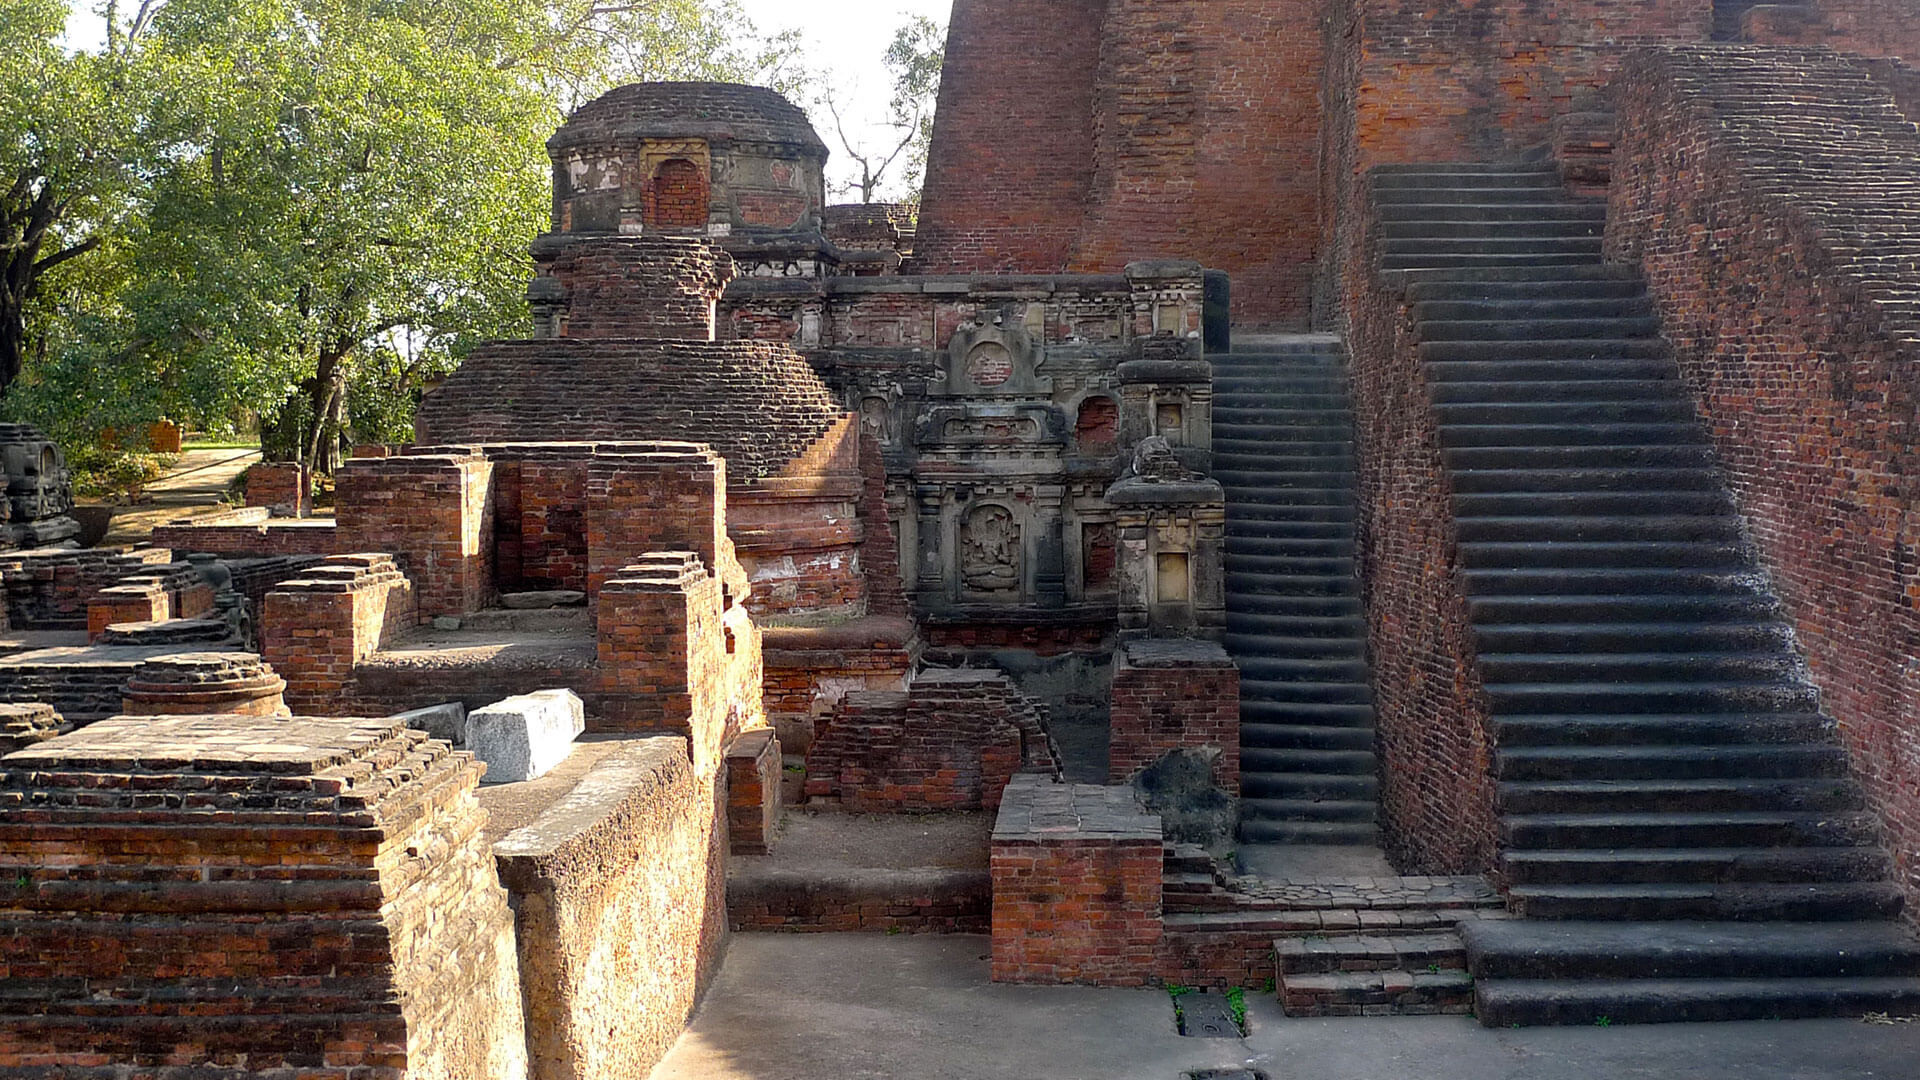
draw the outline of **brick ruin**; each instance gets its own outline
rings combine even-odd
[[[0,1074],[100,1076],[206,1066],[238,1075],[642,1077],[674,1041],[736,931],[989,932],[993,979],[1033,984],[1265,986],[1296,1016],[1472,1012],[1491,1025],[1920,1011],[1912,609],[1913,209],[1920,194],[1920,42],[1906,8],[1867,0],[1501,3],[1441,14],[1398,0],[1278,4],[958,0],[922,208],[826,206],[822,144],[799,110],[769,90],[689,82],[625,86],[584,107],[553,137],[553,223],[534,245],[530,338],[484,343],[421,403],[411,445],[363,448],[338,474],[333,516],[313,516],[303,476],[264,476],[253,507],[172,522],[133,553],[47,547],[0,555],[8,634],[0,672],[0,960]],[[779,861],[797,823],[855,817],[981,823],[978,865],[826,867]],[[540,691],[576,705],[582,734],[547,772],[482,786],[466,719]],[[1323,844],[1378,846],[1401,875],[1343,878],[1310,870]],[[1278,844],[1309,869],[1266,877],[1246,852]]]

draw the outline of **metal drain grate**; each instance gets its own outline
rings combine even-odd
[[[1225,1068],[1223,1069],[1206,1069],[1191,1071],[1182,1074],[1181,1080],[1269,1080],[1268,1074],[1260,1070],[1245,1068]]]
[[[1225,995],[1200,992],[1182,994],[1175,1001],[1181,1036],[1202,1038],[1240,1038],[1243,1034],[1233,1017]]]

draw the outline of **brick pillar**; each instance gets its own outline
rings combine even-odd
[[[305,517],[311,513],[311,472],[305,465],[287,462],[263,462],[248,468],[245,504],[250,507],[267,507],[280,516]]]
[[[1240,675],[1224,648],[1213,642],[1181,639],[1141,639],[1128,642],[1116,654],[1110,715],[1110,779],[1121,784],[1171,750],[1189,747],[1216,746],[1222,751],[1215,765],[1215,782],[1228,791],[1238,794],[1240,767]]]
[[[667,731],[689,736],[696,766],[717,761],[721,739],[708,729],[726,642],[719,582],[691,552],[656,552],[608,579],[603,585],[597,614],[600,685],[599,716],[610,731]]]
[[[726,752],[727,778],[727,799],[731,853],[737,855],[768,854],[781,813],[781,788],[782,758],[780,745],[771,728],[744,733],[732,741]]]
[[[261,632],[262,654],[286,681],[285,700],[294,710],[315,715],[349,713],[353,710],[353,666],[380,647],[395,632],[418,623],[412,583],[397,570],[391,555],[371,554],[332,557],[293,580],[282,582],[264,598]]]
[[[457,616],[483,608],[491,599],[492,463],[477,454],[450,453],[353,460],[344,464],[337,477],[337,517],[340,533],[362,548],[391,553],[415,584],[422,616]]]
[[[121,623],[152,622],[170,617],[171,607],[166,590],[157,582],[116,585],[102,589],[87,602],[87,624],[89,640],[97,640],[108,626]]]
[[[990,863],[993,888],[992,979],[997,982],[1115,986],[1144,986],[1153,975],[1162,929],[1163,838],[1160,819],[1141,810],[1127,788],[1056,784],[1038,776],[1019,776],[1007,786],[993,836]]]
[[[675,551],[692,553],[705,568],[721,569],[721,552],[732,552],[726,533],[726,466],[723,458],[700,445],[662,443],[658,449],[636,453],[595,455],[588,468],[586,485],[588,546],[588,593],[596,598],[605,582],[650,552]]]

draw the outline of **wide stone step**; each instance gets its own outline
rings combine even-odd
[[[1818,708],[1819,692],[1809,685],[1783,681],[1598,682],[1488,683],[1484,689],[1492,714],[1542,714],[1585,710],[1597,713],[1664,713],[1782,711],[1810,711]]]
[[[1249,703],[1270,703],[1278,705],[1313,704],[1346,705],[1372,705],[1371,688],[1366,683],[1350,682],[1311,682],[1300,680],[1274,680],[1248,676],[1242,679],[1242,714],[1247,716],[1246,707]]]
[[[1759,745],[1539,747],[1502,747],[1496,755],[1494,774],[1500,780],[1519,781],[1741,778],[1780,779],[1848,777],[1849,765],[1845,750],[1836,745],[1808,744],[1765,744]]]
[[[1425,368],[1430,384],[1441,385],[1462,382],[1578,382],[1616,380],[1666,380],[1678,378],[1678,367],[1670,358],[1630,358],[1613,360],[1502,360],[1429,362]]]
[[[1252,798],[1242,800],[1242,819],[1275,822],[1309,822],[1340,823],[1373,827],[1377,816],[1377,802],[1371,798],[1360,800],[1331,800]]]
[[[1507,715],[1492,721],[1501,749],[1548,746],[1755,745],[1829,742],[1834,730],[1833,721],[1815,711],[1799,713],[1711,714],[1627,714],[1623,715],[1567,714]]]
[[[1310,658],[1280,655],[1246,656],[1240,663],[1242,679],[1264,682],[1329,682],[1350,681],[1362,684],[1367,678],[1367,667],[1364,661],[1356,658]]]
[[[1555,624],[1574,622],[1743,622],[1776,617],[1779,605],[1771,596],[1757,589],[1706,595],[1652,593],[1639,595],[1607,594],[1564,594],[1519,593],[1468,597],[1469,617],[1476,626]]]
[[[1712,594],[1746,595],[1758,592],[1763,586],[1753,574],[1706,569],[1670,568],[1606,568],[1583,570],[1567,568],[1522,568],[1514,569],[1467,569],[1461,574],[1471,596],[1564,595],[1647,595],[1695,599]]]
[[[1226,539],[1226,550],[1234,554],[1278,557],[1323,558],[1341,558],[1350,556],[1353,549],[1352,537],[1317,539],[1305,539],[1283,536],[1239,535],[1231,529]]]
[[[1273,615],[1290,617],[1343,618],[1358,616],[1361,611],[1357,597],[1349,595],[1318,595],[1300,596],[1278,595],[1251,595],[1239,592],[1229,592],[1228,607],[1229,614]]]
[[[1501,859],[1509,881],[1518,885],[1550,884],[1769,883],[1855,882],[1885,880],[1891,869],[1891,859],[1876,847],[1847,848],[1757,848],[1660,849],[1637,851],[1509,851]]]
[[[1272,943],[1278,971],[1282,976],[1371,971],[1410,971],[1437,967],[1464,970],[1466,965],[1465,945],[1458,931],[1444,933],[1280,938]]]
[[[1358,580],[1350,573],[1333,575],[1281,575],[1265,572],[1238,571],[1229,569],[1225,577],[1229,591],[1268,596],[1341,596],[1358,595]]]
[[[1496,266],[1437,270],[1403,275],[1411,289],[1437,282],[1450,285],[1498,285],[1504,283],[1550,284],[1560,288],[1564,295],[1586,295],[1568,286],[1584,287],[1592,282],[1630,282],[1639,288],[1644,288],[1644,279],[1638,267],[1596,261],[1573,266]],[[1418,291],[1410,293],[1413,299],[1435,298]]]
[[[1552,508],[1527,508],[1528,512],[1499,515],[1460,516],[1456,521],[1457,534],[1462,543],[1509,544],[1717,544],[1731,547],[1742,542],[1740,520],[1731,513],[1679,514],[1644,516],[1557,514],[1549,516],[1539,512]]]
[[[1235,512],[1235,507],[1230,503],[1227,509],[1229,537],[1242,539],[1261,538],[1292,542],[1337,541],[1351,545],[1355,527],[1349,522],[1299,521],[1271,518],[1253,518]]]
[[[1410,303],[1630,299],[1646,296],[1645,281],[1635,272],[1607,265],[1598,267],[1554,268],[1542,271],[1529,278],[1523,274],[1497,277],[1491,274],[1429,273],[1410,280],[1405,291]]]
[[[1477,341],[1432,341],[1420,343],[1416,348],[1424,362],[1461,362],[1578,360],[1671,359],[1671,348],[1665,340],[1657,337],[1623,337],[1619,338],[1578,338],[1548,341],[1481,340]]]
[[[1293,748],[1242,747],[1242,770],[1272,775],[1279,774],[1342,778],[1374,776],[1379,768],[1372,750],[1329,750]]]
[[[1676,813],[1810,812],[1819,813],[1860,811],[1865,805],[1863,792],[1851,778],[1770,780],[1734,779],[1549,781],[1508,782],[1498,785],[1499,804],[1504,813],[1612,815],[1637,812]]]
[[[1229,571],[1268,575],[1275,578],[1300,576],[1319,577],[1353,574],[1354,562],[1351,558],[1335,558],[1292,555],[1264,555],[1229,549],[1225,556],[1225,564]]]
[[[1587,219],[1541,218],[1498,221],[1462,215],[1456,218],[1442,217],[1385,221],[1379,223],[1379,234],[1390,242],[1443,238],[1520,238],[1553,239],[1598,237],[1603,234],[1604,222]]]
[[[1217,439],[1236,440],[1261,440],[1273,448],[1276,453],[1292,455],[1338,455],[1353,453],[1352,427],[1289,427],[1277,430],[1272,423],[1231,421],[1215,416],[1213,431]]]
[[[1510,298],[1431,300],[1414,303],[1411,308],[1414,319],[1422,321],[1493,321],[1497,320],[1649,318],[1655,314],[1651,301],[1643,294],[1613,297],[1583,298]]]
[[[1601,203],[1544,200],[1533,202],[1393,202],[1379,204],[1375,209],[1376,217],[1383,222],[1408,222],[1442,220],[1466,220],[1496,222],[1527,223],[1558,220],[1596,223],[1604,229],[1605,205]]]
[[[1374,195],[1375,204],[1385,207],[1400,204],[1452,207],[1462,205],[1508,204],[1539,204],[1565,198],[1564,189],[1557,183],[1551,185],[1527,183],[1500,186],[1462,185],[1446,182],[1447,178],[1438,178],[1434,181],[1388,188],[1375,188]]]
[[[1229,491],[1228,500],[1233,506],[1251,511],[1271,507],[1297,507],[1350,506],[1356,501],[1352,486],[1334,486],[1317,488],[1297,487],[1277,484],[1269,487],[1236,486]]]
[[[1648,924],[1614,921],[1578,921],[1468,920],[1459,928],[1469,968],[1477,977],[1489,979],[1647,979],[1864,978],[1920,975],[1920,945],[1906,926],[1882,922],[1761,923],[1710,921],[1679,921]]]
[[[1251,767],[1243,759],[1242,772],[1242,793],[1245,798],[1296,801],[1373,802],[1378,798],[1378,779],[1373,775],[1361,773],[1322,773],[1270,771]]]
[[[1629,491],[1607,490],[1566,491],[1473,491],[1456,493],[1452,500],[1457,515],[1463,519],[1495,517],[1586,518],[1691,517],[1731,516],[1735,512],[1729,495],[1722,489],[1702,490],[1657,490]]]
[[[1599,259],[1600,247],[1596,244],[1586,247],[1570,247],[1561,253],[1524,249],[1456,252],[1425,250],[1381,256],[1381,268],[1386,271],[1419,271],[1428,270],[1455,271],[1464,269],[1575,266],[1590,265]]]
[[[1251,456],[1232,455],[1224,457],[1216,453],[1213,476],[1228,489],[1230,501],[1241,493],[1278,488],[1294,488],[1319,491],[1336,490],[1350,490],[1355,476],[1352,469],[1285,469],[1273,466]]]
[[[1374,732],[1371,727],[1333,727],[1317,725],[1301,725],[1250,723],[1243,722],[1240,729],[1242,746],[1281,749],[1337,750],[1373,752]]]
[[[1251,700],[1243,697],[1241,705],[1242,724],[1259,724],[1341,726],[1371,729],[1376,717],[1371,704],[1364,702],[1292,702]]]
[[[1242,501],[1229,504],[1228,511],[1229,521],[1241,520],[1250,521],[1350,523],[1357,517],[1352,505],[1328,506],[1274,502],[1254,502]]]
[[[1540,653],[1482,653],[1479,666],[1487,683],[1498,683],[1746,681],[1793,681],[1797,666],[1796,658],[1785,652],[1738,651],[1734,652]]]
[[[1263,844],[1359,845],[1378,843],[1378,826],[1371,822],[1274,820],[1243,817],[1238,830],[1242,843]]]
[[[1470,427],[1536,425],[1620,425],[1685,423],[1694,420],[1693,404],[1690,399],[1677,395],[1668,400],[1637,400],[1550,402],[1440,403],[1434,406],[1434,413],[1442,430],[1452,426]]]
[[[1564,404],[1629,401],[1650,402],[1670,402],[1690,399],[1684,385],[1672,380],[1654,379],[1573,379],[1526,380],[1495,378],[1481,381],[1448,380],[1434,382],[1430,388],[1430,399],[1441,404]]]
[[[1452,186],[1505,188],[1528,187],[1552,191],[1564,198],[1564,189],[1558,171],[1545,167],[1505,164],[1472,163],[1459,165],[1413,164],[1403,168],[1381,166],[1369,172],[1367,179],[1374,192],[1378,193],[1409,188],[1421,188],[1436,184]]]
[[[1596,462],[1589,468],[1559,469],[1458,469],[1449,474],[1455,493],[1577,492],[1582,491],[1723,491],[1724,477],[1714,469],[1697,467],[1674,467],[1658,468],[1606,466]]]
[[[1267,634],[1232,633],[1230,621],[1230,632],[1223,636],[1223,643],[1230,652],[1244,660],[1242,667],[1262,657],[1287,657],[1305,659],[1322,659],[1361,662],[1365,651],[1365,638],[1357,635],[1313,637],[1285,637]]]
[[[1905,1015],[1920,1013],[1920,977],[1723,980],[1701,978],[1594,980],[1477,980],[1474,1013],[1484,1027],[1497,1028],[1550,1025],[1578,1025],[1674,1022],[1707,1022],[1861,1016],[1869,1012]]]
[[[1877,843],[1877,825],[1868,815],[1767,811],[1702,813],[1537,814],[1508,814],[1500,821],[1503,834],[1510,847],[1527,849],[1757,847],[1785,846],[1844,847]]]
[[[1607,468],[1714,468],[1715,460],[1711,447],[1697,439],[1683,445],[1655,444],[1623,445],[1536,446],[1531,445],[1452,448],[1442,454],[1449,469],[1458,472],[1478,470],[1487,471],[1552,470]]]
[[[1581,423],[1493,423],[1475,424],[1457,423],[1442,428],[1439,433],[1443,448],[1448,451],[1477,448],[1546,447],[1596,447],[1628,442],[1683,446],[1691,444],[1705,445],[1705,433],[1695,422],[1609,422],[1593,421]]]
[[[1653,542],[1643,541],[1588,543],[1531,540],[1503,542],[1470,542],[1460,544],[1462,565],[1476,569],[1570,567],[1679,567],[1736,569],[1749,565],[1743,548],[1732,542]]]
[[[1468,320],[1423,319],[1416,324],[1415,339],[1421,342],[1464,341],[1554,341],[1572,339],[1626,339],[1651,337],[1660,334],[1660,319],[1652,316],[1609,316],[1582,318],[1507,318]]]
[[[1508,892],[1510,908],[1526,919],[1605,920],[1849,921],[1893,918],[1899,914],[1905,897],[1893,882],[1758,883],[1658,883],[1514,885]]]

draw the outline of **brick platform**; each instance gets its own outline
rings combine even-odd
[[[1149,983],[1161,935],[1163,843],[1159,819],[1140,810],[1129,789],[1052,783],[1040,777],[1019,777],[1009,785],[993,835],[991,861],[994,896],[992,931],[992,979],[997,982],[1137,986]]]
[[[282,700],[286,682],[255,654],[240,652],[202,652],[179,654],[145,661],[137,668],[128,683],[123,702],[124,712],[131,716],[224,714],[267,717],[292,715]]]
[[[0,704],[0,756],[34,745],[57,736],[66,725],[62,717],[52,706],[39,703],[20,703],[16,704]]]
[[[291,720],[245,717],[163,717],[110,720],[15,753],[0,762],[0,878],[8,895],[0,921],[0,1071],[73,1077],[180,1074],[304,1078],[523,1077],[526,1066],[511,916],[480,833],[476,763],[394,720]]]

